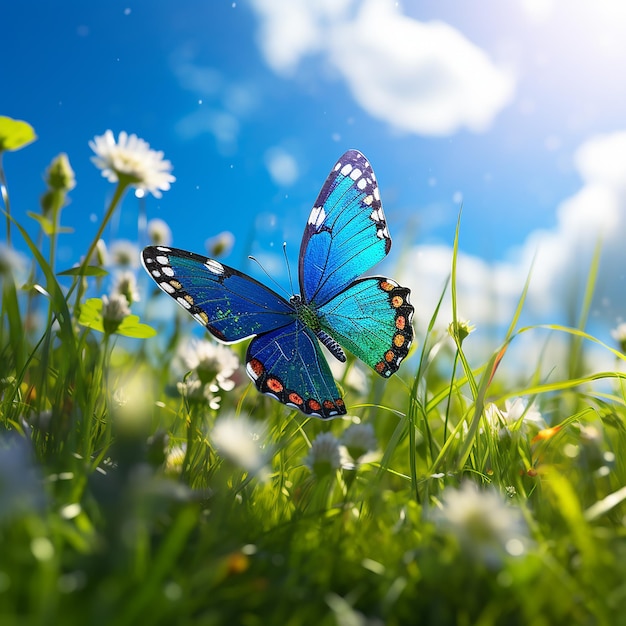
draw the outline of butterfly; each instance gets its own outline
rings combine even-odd
[[[411,322],[414,309],[409,300],[410,290],[390,279],[379,276],[359,277],[389,254],[391,242],[374,173],[364,154],[350,149],[339,160],[326,179],[307,221],[299,254],[299,293],[287,300],[255,279],[214,259],[183,250],[162,246],[147,246],[142,253],[143,266],[161,289],[173,298],[216,338],[222,342],[230,343],[253,337],[247,349],[246,370],[258,390],[305,414],[326,419],[346,414],[346,407],[321,348],[320,342],[341,362],[346,362],[345,348],[386,379],[395,373],[408,353],[413,337]]]

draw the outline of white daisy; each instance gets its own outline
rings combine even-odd
[[[210,438],[221,456],[228,459],[248,472],[258,476],[263,480],[270,473],[267,466],[271,457],[271,448],[265,445],[265,429],[263,425],[244,416],[225,415],[217,420],[210,434]]]
[[[434,510],[430,515],[440,531],[455,536],[461,546],[470,556],[479,558],[489,566],[498,566],[504,555],[519,556],[525,552],[528,539],[528,530],[520,509],[507,503],[503,496],[493,488],[479,489],[472,481],[465,481],[459,489],[448,487],[443,492],[440,508]]]
[[[159,218],[152,218],[147,225],[147,232],[149,240],[153,245],[168,246],[170,245],[172,238],[171,230],[166,222]]]
[[[111,294],[110,298],[104,294],[102,298],[103,305],[102,310],[102,316],[106,327],[107,323],[118,325],[126,317],[131,314],[126,297],[120,294]]]
[[[369,459],[372,452],[376,451],[378,444],[372,424],[367,423],[365,424],[352,424],[343,434],[341,438],[341,443],[345,448],[351,458],[356,464],[365,462]]]
[[[139,267],[139,262],[140,254],[138,246],[130,240],[122,239],[118,239],[110,244],[109,251],[110,262],[114,265],[122,267],[127,267],[135,269]]]
[[[223,257],[228,255],[232,249],[235,239],[233,234],[228,231],[223,231],[215,236],[206,240],[205,246],[211,257]]]
[[[115,277],[112,289],[112,294],[117,294],[125,296],[129,305],[140,300],[140,296],[138,290],[136,275],[130,271],[124,271],[118,273]]]
[[[339,442],[335,436],[331,433],[322,433],[313,440],[310,449],[303,462],[309,469],[314,474],[318,477],[328,475],[336,471],[341,465],[341,455]]]
[[[231,378],[239,366],[239,360],[236,354],[229,347],[206,340],[201,340],[193,338],[179,350],[178,358],[180,362],[179,368],[186,372],[190,370],[194,371],[203,383],[211,385],[211,390],[215,392],[221,389],[228,391],[232,390],[236,384]]]
[[[498,409],[495,404],[491,403],[485,407],[485,417],[487,422],[493,430],[498,432],[501,438],[515,431],[527,432],[530,429],[541,430],[548,427],[541,414],[534,403],[529,406],[525,398],[516,398],[505,400],[505,410]]]
[[[107,130],[104,135],[96,137],[88,143],[97,156],[92,157],[92,162],[102,171],[102,175],[110,182],[124,182],[132,186],[149,192],[158,199],[162,196],[161,191],[167,191],[176,178],[171,174],[172,166],[169,160],[163,160],[163,152],[150,149],[149,144],[134,134],[128,135],[125,131],[120,132],[117,143],[111,130]]]

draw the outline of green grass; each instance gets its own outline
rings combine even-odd
[[[2,176],[3,197],[13,242],[20,236],[30,251],[29,276],[24,286],[7,268],[2,270],[2,320],[0,344],[0,624],[129,625],[136,624],[253,625],[494,624],[626,624],[626,435],[625,380],[617,365],[624,355],[600,343],[616,360],[615,372],[590,372],[585,369],[585,347],[597,340],[583,331],[596,271],[592,269],[578,328],[546,327],[571,339],[565,380],[535,378],[525,383],[503,377],[499,368],[516,336],[544,331],[543,327],[517,328],[525,293],[500,346],[485,363],[470,363],[462,349],[471,340],[453,319],[453,339],[436,330],[442,314],[438,309],[399,374],[387,382],[368,372],[361,388],[351,387],[348,369],[342,381],[351,418],[326,422],[306,418],[257,393],[238,368],[234,390],[213,389],[219,408],[192,394],[182,398],[176,386],[186,375],[171,366],[195,322],[176,316],[176,324],[161,328],[150,316],[151,306],[166,297],[150,291],[140,310],[144,322],[158,327],[156,337],[135,317],[118,326],[103,324],[101,297],[106,278],[83,262],[74,272],[56,273],[54,258],[64,197],[38,242],[30,240],[21,218],[11,215]],[[309,469],[305,461],[318,434],[329,431],[341,439],[354,421],[372,425],[378,442],[378,457],[352,467]],[[255,470],[218,436],[220,424],[235,422],[244,415],[259,439],[245,442],[267,467]],[[504,412],[506,399],[527,398],[527,412],[495,424],[492,403]],[[91,251],[124,192],[120,189],[99,229]],[[534,427],[529,418],[539,410],[551,427]],[[204,370],[203,383],[215,383],[217,372]],[[455,303],[455,266],[449,283]],[[242,360],[246,345],[233,347]]]

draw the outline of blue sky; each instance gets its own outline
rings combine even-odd
[[[41,173],[59,151],[68,152],[78,182],[62,220],[77,231],[63,238],[59,263],[73,264],[93,234],[113,189],[90,162],[89,140],[109,129],[138,134],[173,163],[176,181],[161,199],[147,198],[147,216],[165,218],[174,233],[174,245],[202,253],[206,239],[226,229],[236,234],[236,247],[227,262],[253,272],[245,257],[251,251],[263,258],[286,241],[294,261],[306,217],[329,169],[346,148],[358,148],[374,165],[394,245],[385,270],[413,288],[419,319],[426,319],[447,272],[457,213],[462,202],[460,289],[463,313],[477,323],[507,320],[534,257],[535,267],[528,309],[537,321],[557,321],[549,315],[565,315],[573,285],[585,271],[598,233],[604,233],[605,256],[593,319],[609,328],[622,320],[626,303],[621,245],[626,229],[626,93],[622,81],[626,58],[626,10],[618,0],[527,0],[466,2],[361,0],[138,1],[68,0],[58,3],[24,0],[3,7],[1,114],[30,121],[40,138],[34,145],[4,158],[15,215],[36,209],[43,186]],[[136,238],[137,200],[128,195],[111,237]]]

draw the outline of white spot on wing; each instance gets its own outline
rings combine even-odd
[[[323,223],[326,217],[326,213],[323,207],[321,206],[319,207],[315,207],[313,208],[309,217],[308,223],[314,225],[318,227]]]
[[[368,195],[363,199],[363,203],[369,206],[370,205],[371,205],[373,201],[373,197],[372,195]]]
[[[164,265],[169,265],[169,261],[167,257],[165,256],[158,256],[154,258],[159,264]]]
[[[185,298],[179,297],[175,299],[177,300],[177,301],[180,305],[189,310],[191,307],[191,305]]]
[[[162,246],[157,246],[157,248],[156,249],[162,252],[170,252],[171,250],[170,248]]]
[[[344,165],[342,169],[341,170],[341,174],[345,176],[348,176],[352,170],[353,168],[353,166],[352,165],[348,163],[349,164]]]
[[[160,282],[160,287],[169,294],[173,294],[176,290],[169,283],[165,282],[161,283]]]
[[[366,181],[364,178],[360,178],[357,183],[357,187],[361,190],[363,190],[366,186]]]
[[[206,259],[205,265],[210,272],[216,275],[223,275],[225,271],[224,266],[216,260],[212,259]]]
[[[378,187],[376,187],[373,192],[374,196],[377,201],[380,201],[380,196]]]
[[[350,178],[351,178],[356,181],[357,180],[361,177],[362,173],[362,172],[360,169],[356,168],[354,168],[350,174]]]
[[[382,209],[379,209],[375,210],[371,213],[370,218],[371,219],[375,222],[381,222],[384,220],[383,216]]]
[[[250,378],[254,381],[258,380],[258,375],[255,373],[250,364],[251,363],[246,363],[246,371]]]
[[[174,275],[174,272],[172,268],[168,266],[164,267],[163,268],[163,273],[168,276],[171,277],[175,276]]]

